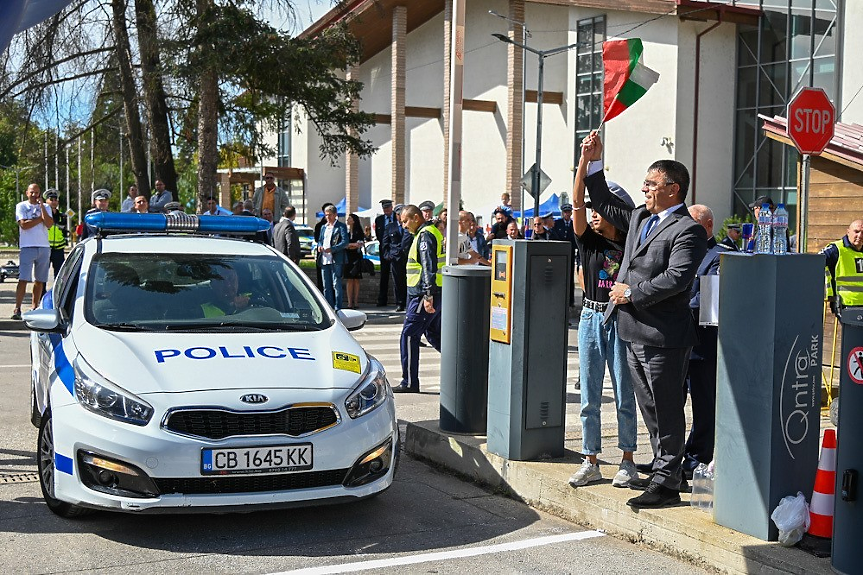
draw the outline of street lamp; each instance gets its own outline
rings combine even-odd
[[[502,19],[516,25],[521,26],[522,32],[522,40],[523,44],[527,45],[527,38],[532,38],[532,34],[528,29],[525,22],[508,17],[493,10],[488,10],[489,14]],[[522,76],[522,109],[521,113],[522,123],[525,116],[526,98],[525,99],[526,87],[524,80],[527,74],[527,66],[526,61],[523,57]],[[526,152],[523,124],[522,125],[521,170],[523,174],[526,166],[526,162],[525,158]],[[520,195],[519,206],[521,211],[524,212],[524,188],[522,185]]]
[[[555,55],[569,50],[576,47],[579,43],[576,43],[546,50],[537,50],[526,45],[515,41],[503,34],[492,34],[493,37],[503,42],[512,44],[524,50],[537,55],[538,59],[537,109],[536,156],[534,170],[532,174],[532,188],[534,196],[534,218],[539,217],[539,198],[541,155],[542,119],[543,87],[544,65],[544,59],[549,56]]]

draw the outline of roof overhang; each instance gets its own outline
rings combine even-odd
[[[713,2],[701,0],[676,0],[678,17],[682,20],[709,21],[716,21],[726,23],[757,25],[762,12],[760,9],[735,6],[720,2]]]
[[[846,124],[838,121],[835,125],[834,136],[820,156],[824,158],[857,170],[863,171],[863,126],[856,124]],[[779,116],[770,117],[763,115],[758,115],[764,122],[763,129],[766,136],[774,140],[790,146],[795,146],[787,132],[787,119]]]

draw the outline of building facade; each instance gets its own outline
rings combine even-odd
[[[785,105],[801,86],[825,87],[844,123],[863,120],[863,66],[842,66],[843,55],[863,53],[863,37],[842,33],[863,24],[863,3],[835,0],[770,0],[707,2],[700,0],[623,0],[613,3],[596,0],[473,0],[466,2],[464,51],[462,197],[465,207],[488,219],[502,192],[511,192],[517,208],[521,204],[520,176],[533,164],[536,136],[538,57],[491,35],[500,33],[540,51],[574,44],[570,50],[545,59],[543,89],[542,169],[552,180],[541,199],[570,190],[581,137],[598,126],[602,115],[602,40],[642,38],[645,64],[660,73],[660,79],[633,107],[603,126],[607,177],[620,183],[639,203],[641,182],[648,165],[658,159],[673,158],[688,165],[694,180],[687,203],[709,204],[720,221],[733,213],[744,213],[752,199],[764,193],[789,204],[793,215],[797,200],[796,151],[764,136],[757,114],[784,116]],[[438,204],[446,198],[447,120],[452,0],[356,0],[330,12],[303,33],[309,37],[334,22],[346,21],[365,47],[362,62],[351,74],[365,84],[358,107],[377,116],[378,124],[365,135],[379,148],[369,159],[344,158],[336,167],[318,157],[319,137],[301,114],[295,129],[271,136],[280,153],[268,161],[305,170],[305,212],[310,219],[323,202],[348,198],[348,208],[376,206],[383,197],[416,204],[428,198]]]

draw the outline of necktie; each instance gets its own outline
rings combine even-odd
[[[640,243],[643,243],[652,230],[659,219],[659,216],[654,214],[648,220],[646,224],[642,229],[640,239]]]

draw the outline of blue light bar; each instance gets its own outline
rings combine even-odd
[[[195,215],[180,213],[156,214],[97,212],[85,216],[85,222],[98,231],[125,232],[168,232],[249,235],[268,230],[270,226],[269,222],[260,218],[244,216],[229,216]]]

